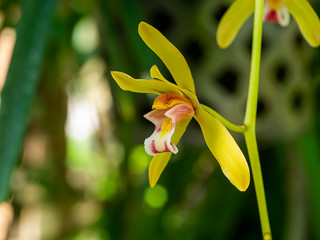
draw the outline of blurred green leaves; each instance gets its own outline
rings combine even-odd
[[[43,56],[48,36],[55,1],[41,0],[23,1],[21,22],[18,28],[18,40],[2,100],[0,123],[0,186],[1,200],[7,199],[10,175],[20,154],[26,123],[28,131],[25,140],[23,161],[13,179],[13,205],[15,209],[15,220],[21,228],[31,229],[38,226],[42,239],[94,240],[127,239],[173,239],[177,240],[212,239],[258,239],[260,235],[258,217],[253,186],[244,194],[240,194],[231,187],[217,167],[211,153],[205,149],[198,127],[191,125],[180,146],[181,152],[174,156],[160,182],[159,188],[148,189],[147,168],[151,157],[145,154],[142,143],[154,128],[142,116],[152,104],[152,97],[122,92],[111,78],[105,76],[109,70],[125,70],[136,76],[144,76],[151,65],[158,60],[136,34],[136,28],[139,21],[144,20],[151,24],[160,23],[165,27],[166,19],[170,20],[166,32],[172,40],[179,43],[179,50],[186,52],[189,43],[198,43],[205,48],[205,57],[197,60],[193,65],[197,87],[209,94],[201,96],[210,105],[232,107],[225,101],[219,102],[207,84],[214,84],[218,72],[213,69],[235,68],[244,79],[247,75],[241,69],[246,69],[247,45],[240,45],[231,51],[233,60],[239,55],[244,61],[239,63],[220,58],[220,52],[215,51],[212,37],[216,24],[211,25],[206,14],[218,13],[222,1],[178,1],[166,2],[160,1],[106,0],[90,1],[82,0],[60,1],[54,20],[54,38],[47,54]],[[317,127],[308,135],[288,139],[294,129],[305,125],[299,120],[302,114],[296,115],[296,126],[289,121],[289,132],[278,130],[285,135],[283,141],[273,137],[271,142],[261,142],[261,156],[273,230],[278,239],[289,239],[285,230],[303,230],[307,237],[299,239],[319,239],[319,173],[319,106],[315,106]],[[273,82],[271,96],[279,94],[287,96],[298,83],[299,74],[293,79],[295,67],[305,74],[303,80],[305,84],[313,83],[307,71],[312,67],[312,76],[319,78],[319,48],[317,60],[310,65],[308,47],[297,43],[296,37],[286,45],[291,52],[279,51],[278,44],[282,48],[280,34],[276,41],[271,41],[275,29],[270,25],[265,32],[265,55],[270,57],[270,74],[266,76],[267,82]],[[67,109],[74,98],[87,100],[93,96],[111,108],[100,112],[101,127],[81,141],[69,133],[64,121],[71,116]],[[72,40],[77,33],[82,37],[84,29],[91,35],[90,25],[99,28],[98,45],[87,51],[79,51]],[[265,108],[259,126],[270,124],[278,109],[265,90],[261,98]],[[20,6],[16,0],[11,4],[0,9],[5,15],[5,25],[12,27],[20,16]],[[288,79],[281,83],[272,78],[277,75],[277,57],[287,68]],[[304,219],[300,217],[296,199],[291,200],[290,196],[305,193]],[[319,80],[314,87],[316,103],[320,102]],[[104,95],[111,94],[101,86],[102,81],[110,85],[113,95],[108,98]],[[232,96],[221,91],[218,96],[224,99],[237,98],[239,92]],[[78,136],[85,130],[83,126],[71,123]],[[305,59],[306,65],[296,64],[292,55],[298,55],[300,59]],[[290,111],[288,102],[280,102],[284,112]],[[40,157],[29,156],[24,153],[32,151],[36,155],[39,150],[43,153]],[[301,167],[302,175],[295,178],[293,169]],[[242,42],[249,45],[249,37],[244,30]],[[35,91],[40,70],[42,74],[39,91]],[[43,220],[37,224],[32,217],[40,213]],[[290,28],[284,37],[296,36],[294,29]],[[76,115],[77,120],[84,124],[85,119]],[[95,78],[99,73],[102,77],[101,83]],[[296,229],[296,219],[303,223]],[[31,117],[27,116],[32,103]],[[46,228],[55,229],[50,234]],[[198,44],[191,44],[193,50]],[[300,190],[307,187],[309,192]],[[235,116],[239,113],[231,109]],[[293,187],[298,182],[300,188]],[[27,219],[25,213],[31,213]],[[33,105],[32,98],[37,98]],[[27,145],[32,140],[33,146]],[[291,205],[295,211],[290,211]]]
[[[98,30],[96,24],[93,19],[90,18],[90,17],[86,17],[77,22],[73,31],[72,38],[72,43],[74,48],[78,53],[83,54],[88,54],[94,51],[97,47],[99,41],[98,38]]]
[[[21,6],[22,12],[22,17],[19,22],[17,28],[17,39],[6,81],[2,94],[0,114],[0,201],[4,201],[7,197],[11,174],[19,155],[25,129],[28,119],[28,113],[32,103],[38,81],[45,50],[48,40],[55,8],[56,0],[34,0],[32,1],[23,1]]]
[[[313,219],[312,223],[314,228],[317,239],[320,239],[320,230],[318,226],[320,219],[320,177],[319,173],[320,165],[319,159],[320,155],[319,146],[319,135],[315,130],[310,133],[305,135],[304,137],[299,140],[299,147],[303,156],[303,162],[307,177],[309,192],[311,200],[311,204],[310,209],[312,209],[312,213],[311,216]]]
[[[138,145],[138,146],[134,148],[131,152],[129,156],[129,167],[132,173],[137,174],[137,175],[142,174],[146,171],[151,160],[151,157],[145,153],[144,145]]]

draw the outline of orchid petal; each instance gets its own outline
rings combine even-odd
[[[112,76],[121,88],[128,91],[140,93],[150,93],[160,95],[166,93],[174,93],[182,95],[181,94],[181,93],[177,87],[173,84],[167,84],[167,83],[160,80],[148,79],[135,79],[125,73],[113,71],[111,73]]]
[[[173,126],[174,126],[179,122],[186,119],[190,118],[194,115],[194,111],[193,108],[186,104],[179,104],[169,109],[164,115],[171,119]]]
[[[230,7],[224,15],[219,23],[217,31],[217,42],[220,48],[225,48],[229,46],[233,41],[237,34],[243,24],[252,13],[253,13],[254,9],[254,0],[236,0]]]
[[[156,109],[143,116],[151,121],[155,126],[155,130],[151,136],[145,140],[144,144],[146,152],[150,155],[153,156],[160,153],[165,152],[172,152],[176,154],[178,151],[177,147],[171,142],[171,138],[174,132],[177,123],[183,120],[190,118],[195,114],[193,108],[186,104],[178,104],[168,109]]]
[[[171,152],[167,152],[163,153],[160,153],[153,157],[153,158],[149,166],[149,182],[151,187],[154,187],[156,184],[168,162],[172,154]],[[173,144],[177,145],[191,120],[191,118],[182,121],[177,124],[173,135],[171,141]]]
[[[148,138],[144,141],[145,150],[148,154],[152,156],[156,156],[158,154],[166,152],[171,152],[176,154],[178,151],[177,147],[172,143],[171,142],[171,138],[174,132],[174,129],[172,129],[163,135],[161,131],[157,131],[155,130],[153,134]]]
[[[289,25],[290,21],[290,15],[288,10],[285,5],[281,2],[277,2],[267,1],[265,3],[263,20],[277,23],[283,27],[285,27]],[[270,4],[272,3],[273,5]]]
[[[165,79],[156,65],[153,65],[150,70],[150,74],[151,78],[157,79],[168,82],[169,81]]]
[[[175,153],[179,152],[175,145],[171,143],[171,138],[174,132],[175,127],[171,124],[170,129],[162,129],[163,124],[167,120],[172,121],[164,114],[168,111],[166,109],[162,109],[160,110],[156,109],[144,115],[145,118],[152,122],[155,126],[155,130],[151,136],[145,140],[144,144],[147,154],[154,156],[157,154],[164,152],[171,152]]]
[[[177,105],[184,104],[189,105],[189,108],[192,108],[192,103],[189,99],[177,94],[170,93],[166,93],[159,96],[155,99],[153,104],[152,107],[152,108],[157,109],[168,109],[173,107]]]
[[[191,72],[187,63],[185,59],[178,49],[156,29],[150,25],[142,21],[139,25],[138,30],[139,34],[143,40],[151,50],[155,52],[167,67],[177,84],[177,85],[190,91],[195,93],[195,88]]]
[[[241,191],[245,191],[248,186],[250,181],[250,177],[249,168],[245,158],[242,152],[233,138],[226,128],[214,117],[201,107],[198,107],[196,110],[195,118],[198,122],[201,128],[206,142],[210,150],[215,157],[219,163],[224,174],[230,181],[231,183]]]
[[[282,0],[283,2],[286,6],[297,22],[301,32],[304,37],[309,44],[313,47],[318,47],[320,44],[320,21],[317,15],[307,0]]]

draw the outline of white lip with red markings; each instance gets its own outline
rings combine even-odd
[[[164,94],[156,98],[153,105],[156,109],[153,110],[145,115],[143,116],[150,121],[155,125],[155,130],[151,136],[145,140],[144,144],[146,152],[150,155],[154,156],[159,153],[166,152],[171,152],[176,154],[178,151],[177,147],[171,142],[171,138],[174,132],[177,123],[183,120],[190,118],[194,115],[194,110],[188,99],[183,97],[176,94]]]
[[[277,0],[275,1],[266,0],[265,2],[264,11],[264,21],[267,21],[276,23],[284,27],[289,25],[290,21],[290,14],[288,10],[284,4],[279,0],[278,2]]]

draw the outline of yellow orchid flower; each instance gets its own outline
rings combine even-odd
[[[141,93],[150,93],[159,95],[154,101],[153,110],[144,116],[155,125],[155,130],[153,134],[145,140],[145,149],[147,153],[154,156],[149,167],[149,180],[151,188],[155,185],[173,153],[177,153],[178,149],[176,146],[186,129],[193,116],[197,120],[201,128],[206,142],[210,150],[219,163],[225,176],[229,179],[231,183],[241,191],[245,191],[249,185],[250,179],[249,169],[245,158],[243,154],[233,138],[226,128],[213,116],[199,104],[195,92],[194,82],[188,65],[184,57],[175,46],[171,43],[156,29],[145,22],[140,22],[138,29],[139,34],[148,47],[156,53],[164,63],[172,75],[176,83],[176,85],[166,80],[155,65],[151,68],[150,73],[152,79],[135,79],[125,73],[113,71],[111,73],[113,77],[120,87],[124,90]]]
[[[320,21],[317,15],[307,0],[265,0],[264,11],[264,21],[276,22],[282,26],[287,26],[290,21],[290,13],[295,19],[303,36],[312,47],[318,47],[320,44]],[[253,0],[235,0],[234,2],[223,16],[218,26],[217,33],[217,42],[220,48],[227,48],[233,41],[241,27],[248,17],[253,13],[255,1]]]

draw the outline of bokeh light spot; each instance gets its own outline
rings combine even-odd
[[[95,197],[100,200],[103,201],[110,199],[112,199],[117,192],[118,190],[118,185],[116,179],[115,179],[111,177],[102,177],[102,179],[97,179],[91,187],[91,190]]]
[[[110,234],[107,232],[106,232],[99,230],[84,230],[78,234],[73,238],[71,239],[76,240],[109,240],[111,239]]]
[[[72,44],[74,48],[78,53],[83,54],[88,54],[95,50],[97,48],[98,42],[98,32],[96,24],[93,19],[92,20],[90,17],[86,17],[78,21],[73,30],[72,37]]]
[[[167,191],[163,186],[157,185],[156,186],[152,188],[148,188],[145,190],[144,197],[145,202],[151,207],[154,208],[158,208],[162,207],[166,203],[168,199],[168,195]]]
[[[129,167],[131,172],[138,175],[144,173],[148,167],[150,160],[151,157],[145,152],[144,147],[143,145],[139,145],[132,150],[129,157]]]

